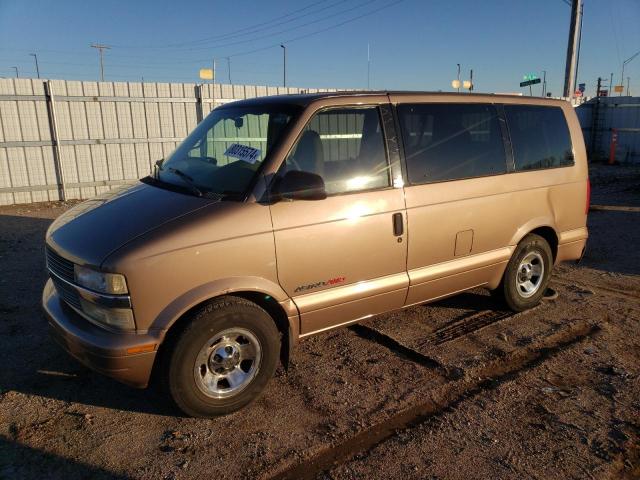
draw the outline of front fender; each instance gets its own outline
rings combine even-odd
[[[254,292],[270,296],[278,302],[285,310],[287,317],[292,318],[296,317],[298,313],[296,308],[285,292],[278,284],[259,277],[229,277],[215,280],[197,287],[176,298],[162,310],[153,322],[150,329],[165,333],[180,317],[194,307],[212,298],[237,292]]]

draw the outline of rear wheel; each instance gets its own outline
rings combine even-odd
[[[170,394],[176,405],[187,415],[198,417],[210,417],[227,414],[239,409],[253,401],[260,395],[276,369],[280,348],[279,333],[270,315],[257,305],[240,297],[227,296],[219,298],[200,309],[193,317],[190,323],[179,335],[170,348],[165,369],[166,383]]]
[[[510,309],[517,312],[529,309],[537,305],[543,297],[550,279],[553,263],[553,256],[548,242],[540,236],[535,234],[529,234],[519,243],[507,266],[501,283],[497,289],[492,292],[496,296],[501,296]]]

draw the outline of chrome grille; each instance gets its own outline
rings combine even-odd
[[[81,309],[80,297],[75,289],[66,283],[60,280],[56,276],[51,276],[54,285],[58,293],[63,301],[77,309]]]
[[[47,268],[56,275],[61,278],[70,282],[74,282],[74,263],[60,256],[49,247],[47,245],[46,250],[46,258]]]

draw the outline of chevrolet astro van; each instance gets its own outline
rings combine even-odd
[[[516,312],[539,304],[556,263],[582,257],[588,235],[586,225],[590,191],[584,142],[578,121],[570,103],[547,99],[492,95],[390,92],[349,92],[277,96],[237,101],[214,109],[169,157],[156,163],[151,175],[132,185],[82,203],[59,217],[46,232],[46,260],[49,276],[42,302],[55,339],[74,357],[94,370],[136,387],[145,387],[156,374],[177,406],[188,415],[206,417],[229,413],[247,405],[261,393],[280,361],[286,364],[298,339],[387,312],[440,299],[472,288],[487,287]]]

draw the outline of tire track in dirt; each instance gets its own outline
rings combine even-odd
[[[342,443],[331,446],[306,461],[286,469],[272,476],[272,480],[299,479],[315,479],[319,473],[326,471],[374,448],[378,445],[398,434],[398,431],[413,428],[456,407],[461,403],[482,393],[494,389],[504,383],[515,379],[522,373],[536,367],[564,350],[597,334],[601,329],[599,325],[587,322],[579,322],[570,325],[536,343],[510,353],[503,358],[490,363],[462,379],[448,382],[432,390],[427,401],[404,410],[385,421],[360,432]]]
[[[504,311],[485,310],[473,314],[436,330],[425,338],[421,345],[440,345],[444,343],[452,341],[468,334],[476,332],[487,326],[497,322],[515,316],[514,312]]]

